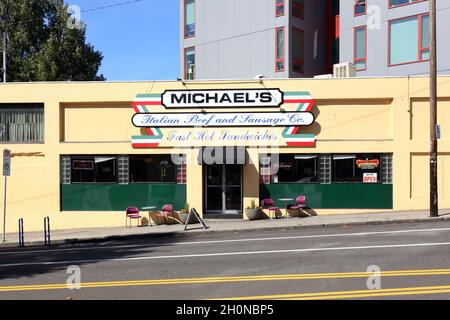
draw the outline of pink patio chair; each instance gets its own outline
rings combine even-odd
[[[170,204],[165,204],[156,216],[157,220],[159,220],[159,218],[163,218],[166,224],[168,223],[169,217],[172,217],[173,219],[173,206]]]
[[[138,225],[139,227],[139,222],[141,218],[141,215],[139,214],[139,210],[137,207],[131,206],[126,208],[126,227],[128,227],[128,222],[129,220],[130,229],[132,226],[131,222],[133,219],[137,219],[138,223],[137,227]]]
[[[305,196],[298,196],[296,199],[296,205],[290,205],[289,204],[288,209],[293,210],[299,210],[300,214],[306,207],[307,209],[306,198]]]
[[[269,216],[272,217],[272,216],[275,217],[276,215],[276,213],[279,209],[280,208],[275,206],[275,202],[272,199],[268,198],[270,199],[265,199],[262,201],[262,205],[263,209],[267,209],[269,212]]]
[[[304,196],[298,196],[296,199],[296,205],[291,205],[287,208],[292,209],[303,209],[307,207],[306,202],[306,197]]]

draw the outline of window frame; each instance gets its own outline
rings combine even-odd
[[[304,74],[305,72],[304,66],[305,48],[305,34],[304,30],[301,29],[296,27],[292,27],[292,39],[293,41],[295,32],[300,32],[302,41],[302,47],[303,51],[302,53],[303,59],[295,59],[294,50],[294,45],[292,45],[292,71],[297,73]],[[297,62],[298,63],[301,65],[301,71],[299,71],[295,70],[294,66]]]
[[[356,71],[363,71],[367,70],[367,26],[363,25],[363,26],[356,27],[354,28],[353,51],[353,61],[356,68],[357,62],[364,62],[366,66],[362,69],[356,69]],[[356,35],[358,30],[364,30],[364,58],[357,58],[357,39]]]
[[[304,2],[303,0],[301,4],[295,3],[295,1],[292,1],[292,16],[298,19],[303,20],[304,20],[304,13],[305,7]],[[300,8],[302,13],[302,15],[300,16],[294,14],[294,9],[296,8]]]
[[[320,173],[319,154],[292,153],[279,153],[276,158],[279,166],[281,165],[283,156],[286,157],[291,158],[293,167],[295,167],[294,169],[296,172],[298,168],[297,163],[298,160],[313,160],[313,175],[309,177],[304,177],[301,179],[311,179],[314,181],[304,181],[300,182],[300,178],[296,177],[295,181],[280,181],[280,167],[279,167],[275,174],[271,174],[274,167],[274,163],[272,163],[268,166],[262,166],[263,170],[260,171],[259,179],[261,184],[307,184],[311,185],[316,184],[320,184]],[[295,157],[307,157],[311,159],[298,159]],[[262,174],[265,169],[270,174]],[[273,181],[275,176],[277,177],[276,182]]]
[[[42,122],[38,122],[42,127],[42,140],[28,140],[30,141],[22,140],[24,141],[18,140],[6,140],[4,141],[0,140],[0,144],[11,145],[15,144],[19,145],[23,145],[30,144],[28,145],[39,144],[45,144],[45,140],[46,118],[46,111],[44,103],[0,103],[0,111],[8,109],[14,110],[17,109],[23,109],[21,110],[30,109],[36,111],[42,112]],[[0,136],[7,133],[0,130]]]
[[[119,184],[119,180],[118,155],[70,155],[70,168],[71,172],[70,177],[70,184],[102,184],[115,185]],[[113,176],[115,177],[115,181],[105,182],[97,182],[98,169],[96,165],[95,158],[100,157],[107,157],[114,158],[114,172]],[[74,169],[73,166],[74,161],[90,161],[93,160],[93,165],[94,177],[95,181],[88,182],[78,181],[74,182],[73,180],[74,174],[73,170],[82,170],[80,169]]]
[[[278,0],[274,0],[275,2],[275,17],[281,17],[285,16],[285,12],[286,8],[285,4],[285,0],[282,0],[282,3],[278,3]],[[281,6],[283,9],[283,11],[281,15],[280,13],[279,15],[278,10]]]
[[[388,8],[390,9],[402,7],[410,5],[412,5],[423,2],[427,1],[429,0],[419,0],[398,5],[392,5],[392,0],[389,0],[388,4]]]
[[[311,153],[291,153],[265,154],[259,154],[260,167],[259,178],[259,184],[271,185],[282,184],[288,185],[291,184],[318,184],[322,185],[339,184],[388,184],[392,185],[393,157],[393,153],[337,153],[331,154]],[[280,181],[280,167],[283,161],[283,156],[292,157],[292,165],[297,166],[297,160],[310,157],[314,159],[314,176],[301,178],[313,178],[315,181],[304,181],[300,182],[297,177],[296,181],[286,182],[288,181]],[[336,161],[340,160],[334,158],[348,158],[352,160],[352,177],[343,177],[348,179],[336,179]],[[378,164],[372,168],[369,167],[363,168],[363,165],[357,165],[360,160],[367,161],[378,160]],[[364,173],[377,173],[377,182],[364,182]]]
[[[134,155],[129,155],[129,168],[128,170],[129,174],[128,179],[128,183],[129,185],[150,184],[167,184],[171,185],[178,184],[186,184],[183,180],[183,183],[179,183],[179,176],[178,178],[179,170],[179,165],[178,165],[171,160],[170,160],[173,167],[174,172],[173,173],[174,177],[174,181],[133,181],[132,177],[133,169],[134,171],[133,165],[133,161],[135,161],[137,157],[138,158],[144,159],[148,157],[160,157],[165,156],[170,158],[172,156],[169,154],[132,154]],[[183,169],[186,171],[186,168]]]
[[[196,35],[196,0],[193,0],[194,10],[194,31],[193,35],[189,36],[187,36],[187,0],[183,0],[184,12],[184,28],[183,26],[184,32],[184,39],[194,38]]]
[[[196,68],[194,68],[193,79],[187,79],[187,54],[186,54],[188,50],[193,49],[194,57],[194,67],[196,64],[196,48],[195,46],[192,46],[184,48],[183,62],[184,68],[183,69],[184,76],[184,80],[195,80],[196,76]]]
[[[363,180],[364,173],[362,169],[358,169],[357,166],[356,162],[364,155],[370,155],[373,157],[377,157],[379,161],[378,167],[376,169],[368,169],[376,172],[378,176],[377,182],[372,184],[383,184],[382,181],[383,179],[382,164],[381,162],[383,153],[355,153],[347,154],[343,153],[343,154],[336,153],[331,156],[331,184],[365,184]],[[338,156],[345,157],[353,157],[353,178],[356,178],[358,175],[358,170],[363,174],[362,175],[362,181],[336,181],[336,171],[337,173],[336,166],[335,157],[340,157]]]
[[[364,2],[364,12],[362,13],[356,13],[356,9],[358,0],[354,0],[354,6],[353,11],[354,9],[353,13],[355,18],[356,17],[366,15],[367,11],[367,1]]]
[[[286,42],[285,41],[286,37],[285,33],[286,33],[284,25],[283,27],[279,27],[275,29],[275,72],[285,72],[286,70],[286,54],[285,50],[286,46]],[[279,30],[282,30],[282,58],[278,58],[278,52]],[[283,67],[282,69],[278,69],[278,63],[279,63],[281,62],[283,63]]]
[[[426,13],[417,14],[390,20],[388,22],[388,52],[387,56],[388,62],[388,67],[392,67],[411,64],[418,63],[426,62],[431,59],[421,59],[421,55],[423,51],[429,51],[430,47],[426,48],[422,47],[422,37],[423,35],[422,30],[423,16],[429,16],[429,12],[424,12]],[[394,22],[398,22],[398,21],[411,19],[412,18],[417,18],[418,24],[418,34],[417,53],[416,60],[412,61],[405,62],[392,64],[391,61],[391,50],[392,24]]]

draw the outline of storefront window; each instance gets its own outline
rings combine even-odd
[[[171,155],[139,155],[135,156],[130,156],[129,161],[130,183],[177,183],[177,178],[178,166],[174,163],[173,163]]]
[[[284,154],[280,154],[278,164],[271,164],[279,169],[276,174],[272,176],[272,183],[291,183],[295,182],[300,183],[318,183],[317,156],[315,155],[306,155]]]
[[[290,183],[318,183],[322,184],[339,183],[375,183],[392,184],[392,154],[339,154],[331,155],[323,154],[319,155],[297,154],[273,154],[260,157],[260,183],[265,184]]]
[[[338,183],[344,183],[353,182],[360,183],[364,182],[373,183],[381,183],[380,174],[380,155],[366,154],[359,154],[355,155],[337,155],[333,156],[333,171],[332,169],[333,182]]]
[[[97,157],[72,157],[71,162],[71,183],[117,183],[117,157],[99,156]]]

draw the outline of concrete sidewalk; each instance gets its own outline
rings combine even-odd
[[[269,220],[244,221],[240,219],[233,220],[227,219],[205,219],[208,228],[205,232],[200,224],[190,225],[188,231],[184,231],[184,225],[163,225],[150,227],[77,229],[51,231],[51,239],[52,245],[83,243],[91,242],[133,239],[137,238],[171,236],[182,237],[198,237],[204,234],[210,234],[215,232],[230,233],[252,231],[298,229],[328,227],[368,225],[396,224],[405,223],[450,221],[450,209],[442,209],[439,218],[430,218],[428,211],[393,212],[354,214],[325,215],[302,218],[288,218]],[[25,246],[44,246],[44,237],[43,232],[31,232],[27,233],[25,228]],[[7,234],[7,242],[0,244],[0,248],[13,247],[18,247],[18,233],[14,234]]]

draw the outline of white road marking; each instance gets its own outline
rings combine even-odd
[[[34,253],[46,253],[68,251],[98,250],[103,249],[116,249],[139,248],[144,248],[152,246],[166,246],[189,245],[212,244],[221,243],[219,244],[230,243],[248,242],[269,241],[291,240],[300,239],[325,238],[340,237],[363,236],[391,234],[421,233],[430,232],[439,232],[450,231],[450,228],[434,228],[430,229],[414,229],[390,231],[367,232],[353,233],[344,233],[320,235],[291,236],[283,237],[250,238],[246,239],[213,240],[203,241],[178,242],[168,243],[158,243],[139,245],[128,245],[104,246],[112,241],[100,244],[99,246],[91,247],[67,248],[61,249],[33,250],[6,252],[0,252],[0,255],[10,255]]]
[[[363,246],[341,247],[317,248],[294,249],[284,250],[251,251],[239,252],[227,252],[213,253],[197,254],[177,255],[155,256],[134,257],[128,258],[95,259],[63,261],[46,261],[36,262],[20,263],[4,264],[0,265],[0,268],[25,266],[46,265],[64,265],[71,264],[94,263],[102,262],[106,261],[113,262],[138,261],[148,260],[167,259],[195,258],[210,257],[252,255],[275,254],[287,254],[296,253],[313,252],[330,251],[353,250],[381,249],[388,248],[430,247],[433,246],[449,246],[450,242],[444,242],[440,243],[426,243],[404,244],[383,245]]]

